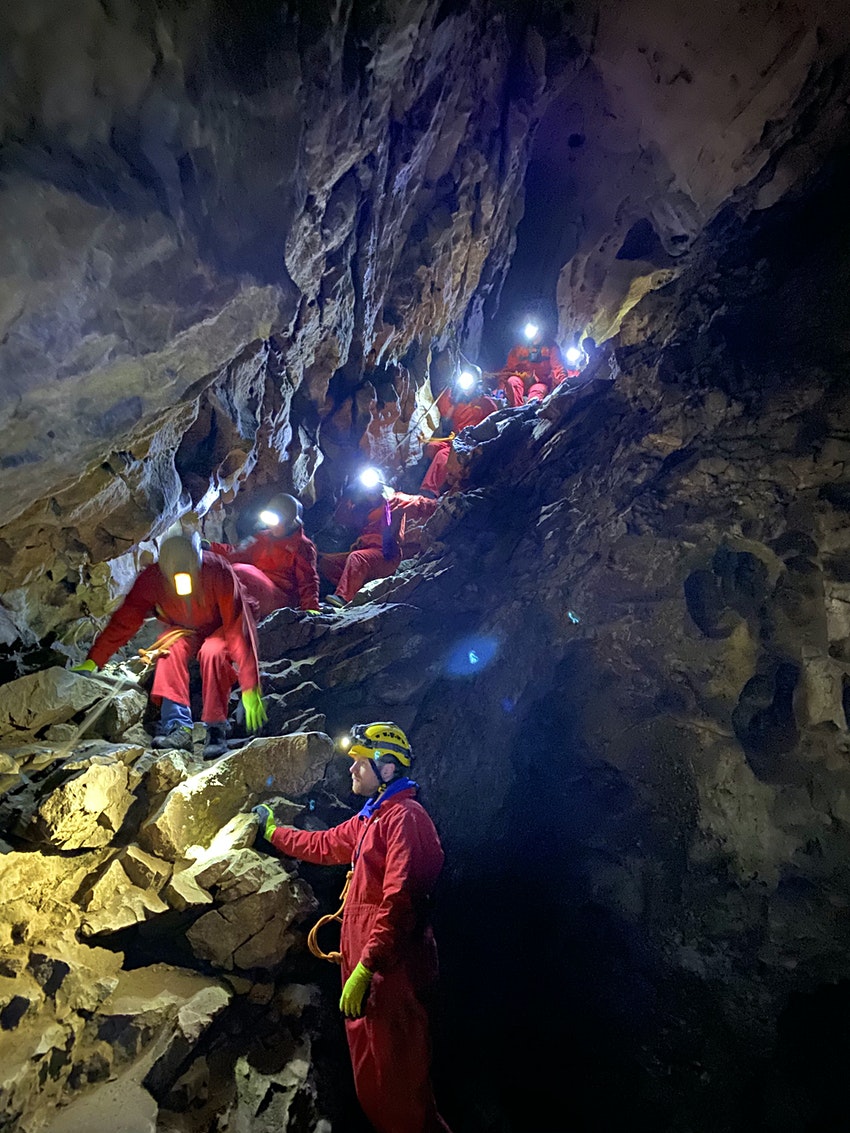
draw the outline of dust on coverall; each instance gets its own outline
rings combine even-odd
[[[448,421],[452,430],[457,433],[468,427],[474,427],[501,407],[493,398],[483,395],[470,400],[454,402],[451,396],[451,391],[448,387],[441,392],[436,402],[441,419]],[[447,466],[452,450],[451,441],[430,441],[426,447],[427,454],[433,458],[420,486],[423,490],[427,490],[438,496],[446,483],[447,475]]]
[[[391,576],[396,570],[403,556],[403,549],[413,554],[414,540],[411,536],[411,521],[423,521],[431,516],[437,507],[437,501],[421,496],[396,492],[390,500],[384,502],[369,513],[363,530],[348,552],[323,554],[319,558],[319,569],[323,576],[335,586],[336,592],[346,601],[350,601],[366,582]],[[386,541],[392,542],[393,554],[388,558],[383,554]]]
[[[558,346],[553,343],[542,343],[538,345],[528,344],[519,344],[510,351],[504,370],[510,374],[504,382],[508,405],[515,407],[524,404],[524,399],[543,398],[568,377]],[[522,373],[531,375],[524,379],[518,376]]]
[[[357,815],[328,831],[311,832],[278,826],[270,841],[281,853],[319,865],[353,863],[353,874],[343,914],[341,944],[343,985],[359,961],[373,974],[362,1017],[344,1021],[358,1098],[367,1118],[380,1133],[447,1133],[447,1127],[437,1111],[429,1074],[430,1056],[429,1018],[426,1003],[435,988],[437,973],[436,946],[427,916],[429,899],[445,858],[432,819],[416,799],[412,786],[386,799],[368,819]]]
[[[155,670],[152,695],[156,701],[166,698],[183,705],[190,705],[188,663],[196,655],[200,663],[203,695],[203,722],[220,723],[226,720],[230,692],[237,675],[242,691],[258,688],[260,681],[255,623],[238,580],[229,564],[215,554],[203,552],[199,583],[194,594],[186,598],[177,597],[156,564],[151,564],[140,573],[129,592],[89,651],[87,657],[100,667],[139,630],[146,618],[155,614],[166,627],[181,627],[196,631],[171,645],[169,655],[159,658]]]
[[[222,543],[211,543],[211,550],[231,563],[246,592],[255,604],[257,617],[262,618],[283,607],[317,610],[319,606],[319,579],[317,571],[317,554],[315,546],[300,526],[291,534],[277,537],[268,531],[260,532],[244,545],[237,547]]]

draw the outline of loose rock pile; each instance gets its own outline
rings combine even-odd
[[[194,1129],[217,1113],[230,1129],[321,1129],[310,1060],[310,1030],[299,1017],[314,1008],[316,993],[301,985],[276,984],[304,917],[316,907],[310,890],[277,859],[252,848],[257,826],[249,810],[259,800],[270,801],[282,820],[295,819],[302,808],[287,798],[303,796],[322,776],[333,745],[317,732],[259,739],[210,766],[184,752],[154,753],[144,744],[119,742],[120,723],[138,731],[146,697],[135,688],[119,694],[122,710],[100,715],[100,735],[73,743],[69,755],[49,741],[75,733],[80,715],[109,691],[108,683],[53,668],[9,684],[0,689],[0,820],[5,837],[0,872],[0,1129],[11,1131],[146,1128]],[[215,1037],[253,1001],[257,1021],[265,1011],[285,1038],[277,1047],[278,1064],[253,1065],[250,1041],[229,1039],[225,1055]],[[287,1124],[293,1106],[300,1124]],[[229,1059],[229,1072],[215,1074]]]

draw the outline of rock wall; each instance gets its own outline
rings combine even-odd
[[[454,348],[460,325],[473,351],[510,262],[523,205],[523,178],[538,122],[546,116],[535,149],[538,185],[526,222],[550,255],[526,257],[521,295],[559,285],[562,329],[611,333],[631,304],[682,268],[707,224],[733,199],[740,208],[763,207],[803,185],[845,123],[847,27],[840,4],[720,6],[707,12],[660,0],[625,14],[612,6],[399,0],[381,5],[255,7],[235,15],[218,4],[85,5],[73,14],[52,3],[11,2],[0,16],[0,35],[12,45],[0,118],[3,230],[0,234],[0,431],[2,639],[11,652],[10,671],[63,658],[92,633],[156,536],[187,510],[229,506],[240,489],[293,488],[309,503],[336,493],[360,450],[396,474],[420,455],[418,435],[435,346]]]
[[[133,553],[192,505],[204,511],[224,493],[229,501],[247,478],[312,494],[312,477],[321,460],[320,425],[374,369],[407,355],[414,390],[426,380],[428,346],[460,318],[475,291],[489,288],[508,262],[528,145],[536,118],[569,60],[551,57],[533,22],[499,5],[448,6],[423,0],[398,0],[388,5],[258,7],[235,15],[218,4],[86,7],[72,13],[52,4],[4,6],[0,35],[14,45],[0,120],[3,139],[0,369],[4,406],[0,427],[3,479],[0,582],[10,623],[3,634],[33,644],[58,629],[71,642],[73,619],[101,612],[102,563]],[[349,410],[345,441],[353,451],[370,418],[369,402],[391,403],[386,427],[415,408],[390,371],[380,396],[366,385],[366,412]]]
[[[118,1127],[199,1129],[218,1119],[254,1129],[328,1130],[326,1101],[318,1102],[313,1042],[322,1029],[316,1023],[319,989],[293,980],[287,953],[301,941],[300,922],[317,907],[310,890],[278,861],[252,848],[257,824],[248,811],[260,799],[272,801],[282,818],[294,820],[303,809],[284,796],[303,796],[322,775],[332,747],[326,737],[315,734],[261,739],[205,768],[188,753],[153,753],[143,732],[140,744],[114,743],[78,733],[81,708],[110,690],[104,683],[58,669],[6,685],[3,692],[32,711],[0,722],[0,825],[5,836],[0,863],[3,961],[0,970],[0,1129],[24,1133]],[[65,747],[44,737],[63,724],[71,734]]]
[[[431,549],[342,615],[306,622],[281,612],[265,625],[269,685],[279,696],[271,717],[276,727],[321,726],[333,734],[355,718],[395,718],[408,729],[422,758],[416,770],[446,842],[449,866],[438,909],[446,991],[447,1088],[469,1128],[486,1128],[500,1104],[513,1129],[617,1127],[627,1116],[638,1129],[814,1129],[841,1105],[840,1075],[825,1082],[810,1045],[832,1065],[831,1040],[848,978],[848,702],[846,474],[848,325],[843,163],[810,206],[714,233],[725,250],[638,308],[579,394],[561,389],[540,410],[504,411],[472,433],[467,493],[445,499],[425,530]],[[455,1073],[464,1050],[482,1051],[481,1069]],[[801,335],[814,303],[824,335]],[[535,1066],[535,1090],[515,1071],[519,1063]]]

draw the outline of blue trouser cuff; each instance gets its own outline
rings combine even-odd
[[[166,733],[174,727],[183,726],[191,728],[193,724],[190,707],[163,697],[161,707],[161,722],[163,729]]]

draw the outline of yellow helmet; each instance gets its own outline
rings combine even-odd
[[[367,725],[359,724],[352,727],[346,754],[353,759],[366,759],[377,760],[390,755],[405,767],[410,768],[412,760],[412,750],[406,735],[398,725],[392,722],[377,722]]]

